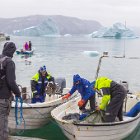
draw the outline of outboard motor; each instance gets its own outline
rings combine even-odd
[[[62,77],[57,78],[55,79],[56,89],[56,94],[62,94],[63,93],[63,89],[66,88],[66,79]]]
[[[121,81],[120,84],[125,88],[127,92],[129,92],[128,83],[127,81]]]

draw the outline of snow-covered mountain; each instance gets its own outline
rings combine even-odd
[[[99,30],[92,33],[91,36],[94,38],[103,38],[101,37],[106,38],[106,37],[113,38],[136,38],[136,36],[134,32],[130,29],[126,27],[125,26],[124,24],[120,23],[116,23],[114,24],[112,25],[114,26],[107,28],[108,27],[103,27]]]
[[[35,15],[36,16],[32,16],[15,18],[8,19],[0,18],[0,32],[3,32],[9,34],[24,36],[24,35],[29,36],[35,36],[54,35],[62,35],[69,34],[73,35],[84,34],[88,34],[92,32],[97,30],[103,26],[98,22],[93,20],[84,20],[77,18],[73,17],[69,17],[58,15],[51,16]]]

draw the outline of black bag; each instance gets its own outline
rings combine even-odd
[[[3,66],[3,62],[8,58],[10,58],[6,56],[1,58],[0,59],[0,87],[1,89],[4,83],[5,75],[5,70]]]

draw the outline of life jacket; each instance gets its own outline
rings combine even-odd
[[[44,78],[44,82],[42,84],[42,78],[39,73],[35,74],[32,78],[32,80],[33,80],[37,82],[36,89],[39,94],[45,94],[41,92],[44,92],[44,89],[41,88],[44,87],[45,88],[46,87],[48,82],[51,77],[51,75],[49,74]]]
[[[102,88],[110,88],[111,86],[111,84],[112,80],[106,77],[99,77],[101,78],[97,78],[95,84],[95,89],[100,90]]]

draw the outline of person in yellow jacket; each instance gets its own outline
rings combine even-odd
[[[105,111],[105,115],[104,118],[105,122],[114,122],[117,116],[119,120],[119,121],[123,121],[123,105],[124,99],[127,93],[126,89],[121,85],[114,81],[106,77],[99,77],[101,78],[97,78],[95,82],[94,89],[98,91],[102,95],[102,99],[100,104],[98,108],[97,106],[97,110],[103,110]]]
[[[53,82],[51,83],[55,84],[54,79],[55,78],[51,76],[46,70],[46,66],[41,66],[38,72],[39,73],[37,73],[32,77],[31,84],[31,89],[33,94],[32,99],[32,103],[40,102],[44,102],[46,97],[46,92],[45,90],[48,83],[49,82]]]

